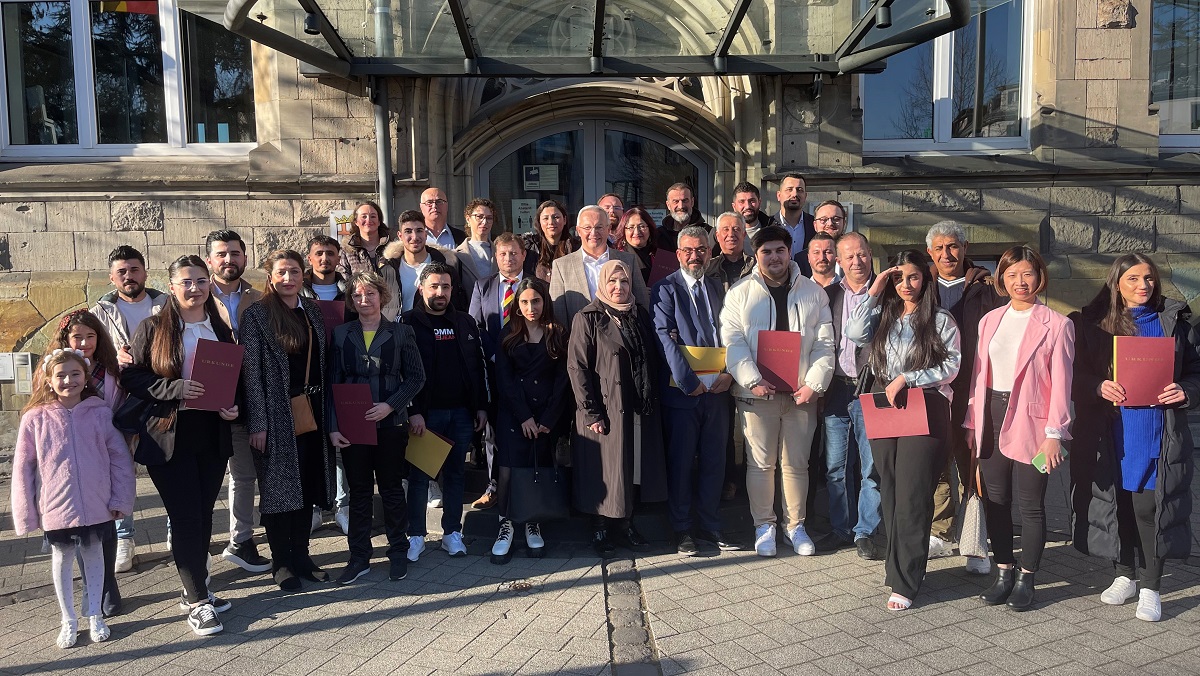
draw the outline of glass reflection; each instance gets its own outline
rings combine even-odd
[[[113,3],[90,2],[95,82],[96,116],[100,144],[162,143],[167,141],[161,39],[156,4],[148,2]]]
[[[952,134],[957,138],[1020,136],[1021,131],[1020,116],[1021,49],[1022,43],[1021,25],[1022,2],[1018,0],[992,9],[973,17],[968,25],[953,34],[953,52],[954,72],[952,84]]]
[[[534,209],[544,200],[558,200],[568,207],[568,221],[573,221],[573,216],[584,204],[582,131],[567,131],[540,138],[511,153],[489,171],[489,196],[496,205],[496,221],[493,227],[493,237],[504,231],[512,231],[520,234],[532,231]]]
[[[888,58],[887,70],[883,73],[864,76],[864,139],[933,139],[933,43],[925,43]]]
[[[255,138],[255,120],[251,44],[249,40],[231,33],[216,23],[187,12],[181,12],[184,51],[183,55],[188,119],[188,143],[204,143],[253,142]]]
[[[17,145],[75,144],[79,142],[75,97],[70,2],[55,2],[6,3],[0,6],[0,21],[5,45],[4,62],[6,74],[10,143]]]
[[[699,169],[683,156],[664,145],[635,134],[619,131],[606,131],[604,141],[605,157],[604,192],[618,194],[625,205],[642,205],[649,209],[664,209],[667,188],[678,182],[699,185]]]
[[[1200,134],[1200,4],[1193,0],[1156,0],[1153,4],[1151,50],[1151,100],[1159,105],[1160,134]]]

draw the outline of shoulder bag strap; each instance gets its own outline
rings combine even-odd
[[[306,363],[304,378],[304,394],[307,394],[309,383],[311,367],[311,363],[313,336],[312,326],[305,311],[304,317],[308,333],[308,339]]]

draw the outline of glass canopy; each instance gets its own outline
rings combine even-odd
[[[229,0],[225,13],[225,27],[332,73],[345,76],[378,75],[495,76],[669,76],[734,74],[879,72],[888,56],[964,26],[974,14],[1009,0],[574,0],[316,0]]]

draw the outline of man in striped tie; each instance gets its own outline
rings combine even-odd
[[[525,250],[520,240],[513,234],[506,232],[498,236],[491,244],[499,273],[478,280],[472,292],[469,312],[479,328],[482,346],[488,361],[489,376],[488,382],[495,383],[495,357],[511,314],[517,311],[514,292],[516,284],[522,280]],[[487,509],[495,505],[496,478],[494,464],[494,436],[490,422],[483,436],[489,472],[489,488],[472,506],[478,509]],[[492,410],[488,413],[490,421],[496,419],[496,411]],[[493,396],[491,400],[494,409],[497,397]]]

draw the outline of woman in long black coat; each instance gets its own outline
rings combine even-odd
[[[329,576],[314,564],[308,550],[313,505],[329,510],[334,494],[335,460],[323,425],[326,391],[326,336],[322,314],[316,301],[301,297],[303,259],[296,251],[280,250],[268,254],[263,265],[269,275],[263,298],[246,309],[240,324],[240,342],[245,348],[242,372],[247,413],[246,422],[259,482],[260,499],[259,508],[270,547],[275,581],[284,590],[293,591],[301,588],[300,578],[324,582]],[[318,429],[297,436],[290,399],[302,395],[307,396]]]
[[[601,557],[613,554],[612,540],[630,549],[643,552],[649,545],[632,524],[636,486],[640,485],[640,501],[649,502],[666,500],[666,464],[655,386],[659,357],[654,345],[655,335],[648,312],[633,301],[631,271],[622,261],[610,261],[601,267],[595,300],[574,316],[569,343],[567,367],[577,405],[575,438],[572,445],[573,493],[575,507],[582,512],[595,515],[593,546]]]
[[[496,447],[496,464],[498,472],[499,533],[492,550],[492,563],[503,564],[510,560],[514,529],[510,510],[510,469],[536,466],[547,467],[553,463],[556,443],[563,432],[563,414],[569,397],[569,385],[566,368],[566,330],[554,320],[548,285],[536,277],[525,277],[515,288],[507,328],[496,355],[497,391],[503,394],[497,398]],[[538,523],[526,522],[524,530],[530,557],[543,556],[545,543]]]
[[[1200,333],[1189,322],[1191,314],[1185,303],[1162,297],[1157,265],[1142,254],[1127,254],[1115,260],[1103,289],[1085,309],[1070,316],[1076,326],[1076,355],[1073,388],[1076,418],[1071,467],[1076,518],[1074,544],[1081,552],[1114,561],[1116,580],[1101,595],[1102,602],[1116,606],[1139,594],[1136,617],[1147,622],[1161,619],[1159,584],[1165,558],[1182,559],[1190,556],[1192,535],[1190,527],[1193,441],[1189,428],[1187,410],[1200,406]],[[1174,378],[1159,397],[1158,407],[1119,408],[1126,391],[1112,376],[1113,335],[1163,336],[1174,340]],[[1141,551],[1144,571],[1136,582],[1136,552]]]

